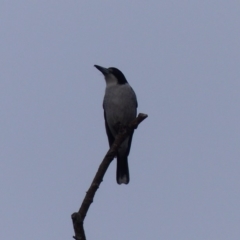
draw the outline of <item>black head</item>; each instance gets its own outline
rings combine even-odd
[[[123,73],[118,69],[114,67],[111,67],[107,69],[111,72],[109,73],[111,73],[117,78],[118,82],[118,84],[123,84],[128,83]]]
[[[120,85],[128,83],[123,73],[118,69],[114,67],[106,68],[96,65],[94,65],[98,70],[102,72],[102,73],[105,77],[105,78],[107,85],[120,84]]]

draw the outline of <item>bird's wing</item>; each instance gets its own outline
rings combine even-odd
[[[138,104],[136,95],[133,89],[132,88],[131,86],[132,93],[133,91],[133,96],[132,100],[135,101],[136,105],[136,108],[138,108]]]
[[[104,113],[105,125],[106,131],[108,138],[109,144],[109,146],[110,148],[113,143],[114,141],[114,138],[111,132],[106,119],[106,113],[104,109]]]
[[[128,156],[130,151],[132,139],[134,131],[134,130],[130,133],[128,141],[128,145],[126,155]]]

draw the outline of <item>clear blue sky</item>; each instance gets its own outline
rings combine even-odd
[[[150,117],[143,122],[134,134],[131,152],[129,159],[131,181],[129,185],[117,185],[115,180],[116,162],[112,163],[88,213],[85,223],[87,239],[119,240],[146,239],[183,240],[238,240],[240,235],[240,146],[240,14],[240,1],[204,1],[124,1],[2,0],[0,6],[0,174],[1,203],[0,208],[0,239],[18,240],[71,239],[73,231],[70,215],[77,210],[108,147],[104,126],[102,105],[105,83],[101,73],[94,68],[93,64],[120,68],[137,94],[140,112],[147,113]]]

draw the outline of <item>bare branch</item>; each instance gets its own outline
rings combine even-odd
[[[94,178],[89,189],[88,190],[84,199],[78,212],[76,212],[71,215],[74,229],[75,233],[74,239],[79,240],[86,240],[83,224],[88,210],[90,206],[93,201],[94,196],[101,183],[106,172],[110,164],[114,158],[117,154],[117,151],[119,147],[122,143],[127,137],[133,129],[136,129],[141,122],[148,117],[148,115],[141,113],[140,113],[137,118],[132,121],[128,126],[129,127],[122,128],[120,132],[116,137],[114,142],[102,161]]]

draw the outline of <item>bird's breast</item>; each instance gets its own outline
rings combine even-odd
[[[109,125],[112,126],[115,124],[120,123],[124,125],[125,125],[132,121],[136,116],[136,108],[137,102],[135,94],[131,87],[127,84],[123,85],[120,85],[108,87],[106,89],[103,105],[106,115],[106,119]]]

